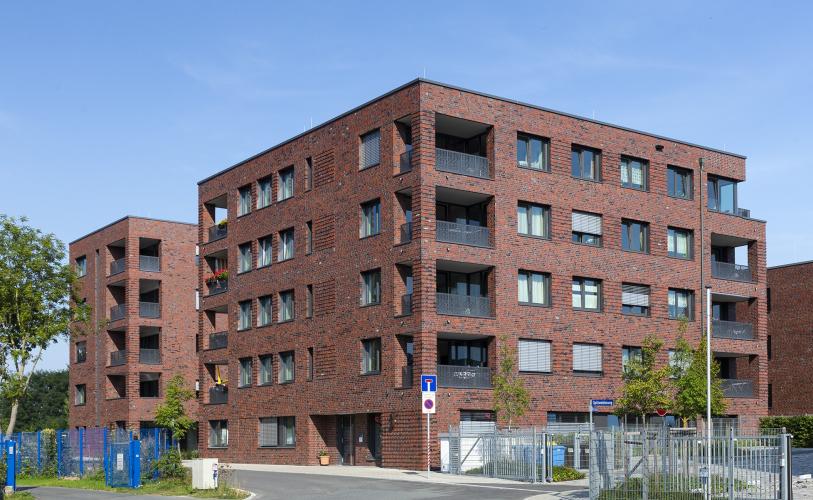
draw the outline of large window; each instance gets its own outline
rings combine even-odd
[[[621,234],[622,238],[622,247],[624,250],[644,253],[649,253],[649,223],[623,219],[622,222]]]
[[[669,317],[672,319],[679,319],[683,318],[693,320],[693,309],[694,303],[693,292],[688,290],[674,289],[669,289],[668,294]]]
[[[291,447],[295,446],[295,417],[292,416],[288,417],[265,417],[259,419],[259,447]]]
[[[650,287],[645,285],[622,283],[622,314],[640,316],[648,316],[650,308]]]
[[[263,355],[259,357],[259,364],[258,385],[269,385],[273,383],[273,355]]]
[[[584,212],[572,211],[572,241],[576,243],[594,246],[600,246],[602,237],[602,219],[601,215]]]
[[[266,177],[258,181],[258,189],[257,208],[262,208],[268,206],[272,203],[272,177]]]
[[[574,145],[572,148],[572,175],[577,178],[596,181],[601,179],[600,171],[601,165],[601,152],[594,149]]]
[[[673,197],[685,199],[692,199],[693,195],[693,179],[691,170],[673,166],[667,166],[667,185],[668,195]]]
[[[279,232],[278,262],[294,258],[294,228],[290,228]]]
[[[75,386],[75,405],[80,406],[86,404],[86,384],[80,384]]]
[[[238,303],[238,330],[245,330],[251,328],[251,300],[246,300]]]
[[[76,363],[82,363],[86,361],[87,353],[87,345],[86,341],[80,341],[75,343],[75,357]]]
[[[585,373],[600,373],[603,371],[602,366],[602,346],[598,344],[591,344],[573,343],[573,371]]]
[[[372,374],[379,373],[381,369],[381,338],[363,339],[362,342],[362,374]]]
[[[268,236],[258,240],[258,262],[257,264],[258,268],[267,266],[272,264],[273,257],[273,253],[272,248],[273,238],[272,236]]]
[[[547,373],[551,372],[551,341],[541,340],[520,339],[518,343],[519,363],[519,371],[524,372],[536,372]]]
[[[550,301],[549,295],[550,281],[550,275],[532,271],[520,270],[518,274],[518,300],[521,304],[542,305],[549,305]]]
[[[238,262],[238,271],[239,273],[250,271],[252,268],[252,252],[251,243],[247,242],[238,246],[239,259]]]
[[[517,137],[517,162],[518,166],[537,170],[550,171],[550,141],[547,139],[520,133]]]
[[[239,382],[238,387],[249,387],[252,383],[253,363],[251,358],[244,358],[239,360]]]
[[[212,420],[208,422],[210,427],[209,432],[209,448],[224,448],[228,446],[228,420]]]
[[[251,186],[245,186],[238,189],[239,196],[239,200],[238,215],[243,215],[248,214],[251,210]]]
[[[621,157],[621,164],[620,166],[622,186],[640,190],[648,190],[648,162],[645,160],[626,157]]]
[[[727,213],[735,213],[737,204],[736,196],[737,186],[736,181],[726,179],[717,177],[708,176],[708,208],[712,210]]]
[[[668,254],[670,257],[674,257],[686,259],[692,259],[693,237],[693,232],[690,230],[668,227]]]
[[[381,272],[379,268],[374,270],[366,271],[361,273],[362,283],[360,302],[362,306],[380,304],[381,296]]]
[[[87,261],[86,256],[79,256],[75,261],[75,270],[78,277],[84,277],[87,273]]]
[[[294,167],[292,166],[279,171],[278,176],[279,181],[278,190],[278,201],[286,200],[294,196]]]
[[[294,351],[287,351],[279,354],[280,363],[279,372],[279,383],[289,383],[294,381],[295,375],[295,355]]]
[[[295,315],[295,310],[294,290],[279,292],[279,314],[278,321],[281,322],[294,320]]]
[[[543,205],[524,202],[519,202],[517,210],[518,234],[543,238],[550,238],[550,207]]]
[[[380,204],[380,200],[377,199],[361,204],[360,238],[362,238],[378,234],[380,233],[380,212],[381,208]]]
[[[258,305],[257,326],[265,326],[271,324],[273,316],[272,315],[272,298],[269,294],[269,296],[265,296],[259,297],[258,301]]]
[[[377,129],[361,136],[360,145],[360,170],[362,170],[380,164],[380,130]]]
[[[601,307],[601,281],[594,279],[578,277],[574,277],[572,281],[572,307],[575,309],[598,311]]]

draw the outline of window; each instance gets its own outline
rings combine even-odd
[[[633,346],[622,346],[622,371],[626,371],[628,363],[632,360],[638,361],[639,363],[643,361],[643,352],[641,347]]]
[[[670,227],[668,229],[668,256],[673,257],[687,259],[692,259],[693,239],[693,231]]]
[[[522,304],[549,305],[549,289],[550,275],[531,271],[520,270],[518,274],[518,301]]]
[[[258,240],[258,261],[257,266],[259,268],[271,265],[273,258],[272,245],[273,237],[269,236]]]
[[[282,201],[293,197],[294,193],[294,167],[292,166],[279,171],[278,176],[279,183],[278,188],[278,201]]]
[[[84,277],[87,273],[87,261],[86,256],[79,256],[75,261],[75,267],[76,273],[78,277]]]
[[[574,277],[572,281],[572,307],[576,309],[591,310],[596,311],[600,310],[601,304],[601,299],[600,295],[601,287],[601,281],[595,279]]]
[[[773,407],[773,403],[772,384],[767,384],[768,393],[767,396],[767,405],[769,409]]]
[[[155,398],[159,397],[160,373],[139,373],[139,396],[143,398]]]
[[[519,360],[519,371],[524,372],[530,372],[551,373],[551,341],[539,340],[520,339],[518,344]]]
[[[268,385],[272,384],[273,380],[273,356],[269,355],[264,355],[259,357],[259,366],[258,385]]]
[[[769,286],[766,290],[766,292],[767,312],[771,313],[772,307],[771,293],[771,289]]]
[[[626,157],[621,157],[621,182],[623,187],[627,187],[644,191],[648,189],[648,162],[644,160]]]
[[[245,186],[238,189],[239,197],[239,201],[238,216],[248,214],[251,210],[251,186]]]
[[[75,386],[75,405],[80,406],[86,404],[86,384],[80,384]]]
[[[238,330],[245,330],[251,328],[251,300],[240,301],[238,305],[239,309],[238,316]]]
[[[285,261],[294,257],[294,228],[289,228],[279,233],[278,261]]]
[[[642,285],[622,283],[622,314],[641,316],[649,316],[649,311],[650,287],[646,285]]]
[[[584,212],[572,211],[572,242],[594,246],[600,246],[602,233],[602,219],[601,215]]]
[[[313,162],[311,157],[307,157],[306,160],[305,183],[305,187],[306,191],[310,191],[313,186]]]
[[[380,304],[381,294],[381,272],[379,268],[374,270],[366,271],[361,273],[362,280],[361,301],[361,306]]]
[[[519,202],[517,210],[518,233],[523,235],[532,236],[543,238],[550,238],[550,207],[543,205],[535,204],[524,202]]]
[[[291,447],[295,446],[295,417],[265,417],[259,419],[259,447]]]
[[[313,228],[312,221],[307,221],[305,229],[306,229],[306,247],[305,251],[307,256],[313,252]]]
[[[589,344],[573,343],[573,372],[596,373],[602,373],[602,346],[597,344]]]
[[[238,264],[238,271],[239,273],[250,271],[252,268],[252,254],[251,243],[247,242],[238,246],[239,259]]]
[[[375,166],[380,163],[380,130],[375,130],[361,136],[360,153],[360,170]]]
[[[239,360],[239,383],[238,388],[247,387],[251,386],[252,381],[253,363],[251,358],[244,358]]]
[[[520,167],[546,171],[550,171],[550,143],[549,139],[519,133],[517,137],[517,163]]]
[[[294,351],[288,351],[279,354],[280,360],[279,379],[279,383],[289,383],[294,381],[295,375],[295,355]]]
[[[87,353],[87,346],[86,341],[80,341],[75,343],[75,355],[76,363],[82,363],[86,361]]]
[[[767,359],[770,360],[772,359],[772,336],[768,334],[767,339]]]
[[[224,448],[228,446],[228,420],[212,420],[208,422],[210,427],[209,434],[209,448]]]
[[[667,185],[668,195],[676,198],[691,199],[693,198],[693,183],[692,172],[691,170],[673,166],[667,166]]]
[[[271,324],[272,320],[272,296],[264,296],[258,298],[258,306],[257,325],[258,327],[265,326]]]
[[[315,365],[314,364],[314,348],[310,346],[307,350],[308,359],[307,372],[307,380],[311,382],[314,378]]]
[[[624,250],[644,253],[649,253],[649,224],[645,222],[634,221],[630,220],[622,220],[622,227],[621,231],[622,241],[622,247]]]
[[[272,177],[266,177],[258,181],[258,188],[257,209],[262,208],[268,206],[272,203]]]
[[[693,292],[688,290],[674,289],[669,289],[668,296],[669,318],[674,319],[687,318],[685,319],[693,320]]]
[[[572,175],[577,178],[596,181],[600,181],[601,152],[594,149],[578,146],[572,146]]]
[[[378,234],[380,233],[380,200],[377,199],[361,204],[361,211],[360,236],[362,238]]]
[[[294,309],[294,291],[292,290],[284,291],[279,293],[279,313],[278,322],[290,321],[294,319],[295,310]]]
[[[372,339],[366,339],[362,340],[362,374],[375,374],[380,372],[381,354],[381,338],[374,338]]]
[[[313,318],[313,285],[309,283],[306,287],[306,318]]]
[[[736,193],[737,183],[734,181],[717,177],[708,176],[708,208],[712,210],[727,213],[735,213],[737,204]]]

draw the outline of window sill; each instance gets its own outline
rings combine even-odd
[[[250,269],[246,270],[238,271],[237,276],[238,276],[250,273],[253,269]]]
[[[289,196],[284,198],[278,198],[276,201],[277,204],[281,203],[294,198],[294,195]]]
[[[553,372],[551,371],[544,372],[540,371],[524,371],[520,370],[518,373],[521,375],[531,375],[544,376],[553,375]]]
[[[268,327],[273,326],[274,323],[272,322],[268,322],[270,323],[259,325],[258,324],[255,328],[259,329],[263,328],[267,328]]]
[[[589,377],[596,378],[603,377],[603,372],[592,372],[578,371],[574,371],[571,373],[575,376],[582,377]]]
[[[519,302],[517,303],[521,306],[525,306],[541,308],[549,308],[552,306],[549,304],[540,304],[528,302]]]
[[[277,324],[281,324],[290,323],[294,321],[293,317],[292,319],[288,319],[282,320],[277,321]]]
[[[280,263],[289,261],[294,259],[294,256],[283,259],[278,259],[277,262]]]
[[[380,162],[375,164],[363,167],[360,166],[359,169],[360,173],[362,171],[365,171],[378,166],[380,165]]]
[[[258,449],[271,449],[269,450],[278,449],[282,449],[286,450],[295,449],[297,445],[281,445],[277,446],[258,446]]]
[[[252,211],[250,211],[242,214],[238,214],[236,217],[236,219],[239,219],[245,217],[249,215],[251,215]]]
[[[517,168],[525,170],[533,171],[534,172],[551,173],[551,171],[550,167],[546,168],[536,168],[519,164],[517,164]]]
[[[601,179],[596,179],[586,178],[575,176],[571,174],[571,178],[575,180],[585,181],[599,184],[603,183]]]
[[[256,269],[258,270],[267,268],[271,267],[272,263],[267,263],[269,264],[259,265],[258,265]]]
[[[273,206],[273,202],[269,202],[268,204],[261,206],[257,206],[254,211],[259,211],[266,208]]]
[[[666,319],[673,321],[684,321],[693,322],[696,320],[693,318],[687,318],[683,317],[679,318],[669,317]]]
[[[621,250],[625,252],[644,255],[648,255],[651,253],[648,251],[639,250],[627,249],[622,247]]]
[[[227,449],[228,447],[228,445],[218,446],[214,446],[210,445],[209,444],[208,449]]]
[[[690,262],[694,260],[694,258],[690,256],[691,257],[684,257],[673,255],[671,255],[667,254],[667,257],[673,259],[685,261]]]
[[[648,186],[644,187],[639,187],[632,185],[626,185],[622,183],[621,186],[623,188],[646,193],[649,192]]]
[[[643,314],[627,313],[621,312],[622,317],[623,316],[631,317],[644,318],[648,318],[652,316],[649,314]]]
[[[241,389],[245,389],[250,388],[253,386],[251,385],[245,385],[241,386],[237,386],[238,390]]]
[[[602,313],[603,311],[601,308],[597,309],[578,307],[572,307],[573,312],[574,311],[584,312],[595,313]]]
[[[382,305],[380,301],[378,302],[366,304],[361,304],[360,303],[359,308],[365,308]]]
[[[269,383],[261,383],[257,384],[257,387],[266,387],[275,385],[271,382],[267,382]]]
[[[382,234],[380,230],[379,232],[368,235],[361,235],[359,236],[359,240],[364,240],[372,238],[381,234]]]
[[[380,375],[381,373],[380,369],[379,371],[364,372],[360,373],[360,376],[371,376]]]
[[[278,385],[289,385],[294,383],[294,380],[289,380],[287,381],[282,381],[278,382]]]
[[[668,197],[677,200],[692,201],[694,200],[693,196],[686,197],[678,196],[670,194],[667,194]]]
[[[601,244],[592,244],[579,242],[573,241],[571,238],[571,243],[577,245],[588,247],[598,248],[602,248],[604,246]]]
[[[552,239],[551,236],[541,236],[522,233],[517,233],[518,235],[519,236],[527,238],[546,241],[550,241]]]

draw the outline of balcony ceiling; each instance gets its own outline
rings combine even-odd
[[[491,196],[491,195],[468,191],[454,189],[446,187],[438,186],[436,188],[436,201],[454,204],[458,205],[469,206],[487,201]]]
[[[471,263],[443,260],[437,260],[437,271],[446,271],[453,272],[468,273],[487,270],[491,268],[490,265]]]
[[[711,243],[713,246],[732,247],[737,247],[746,245],[752,240],[735,236],[712,233],[711,238]]]
[[[156,290],[160,288],[160,280],[145,280],[141,279],[143,280],[139,280],[139,293],[145,293],[150,292]]]
[[[712,291],[712,302],[721,302],[725,303],[736,302],[744,302],[749,300],[749,297],[729,294],[716,293]]]
[[[121,239],[119,240],[118,240],[108,244],[107,246],[113,248],[111,247],[124,248],[125,246],[125,239]]]
[[[490,128],[490,125],[441,114],[437,114],[435,124],[437,133],[445,134],[460,138],[467,139],[483,134]]]
[[[161,240],[159,239],[149,238],[145,238],[141,237],[143,238],[139,238],[139,248],[142,249],[147,248],[151,246],[159,244]]]
[[[436,337],[440,340],[484,340],[492,338],[493,336],[478,334],[473,334],[458,332],[438,332]]]
[[[736,358],[741,357],[746,358],[750,356],[749,354],[739,353],[725,352],[717,351],[713,351],[713,358]],[[713,348],[714,342],[712,339],[712,350]]]

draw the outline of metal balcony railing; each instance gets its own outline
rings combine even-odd
[[[126,304],[117,304],[119,305],[112,306],[110,310],[110,321],[116,321],[122,319],[126,316]]]
[[[408,172],[412,170],[412,149],[406,151],[400,155],[399,164],[399,170],[401,174]]]
[[[126,364],[126,350],[120,350],[116,351],[110,351],[110,366],[118,366]]]
[[[228,280],[219,280],[207,284],[208,288],[208,295],[215,295],[226,292],[228,289]]]
[[[143,318],[160,318],[160,303],[156,302],[139,302],[139,316]]]
[[[491,306],[489,297],[485,297],[469,295],[463,295],[444,293],[436,293],[436,300],[437,313],[442,314],[462,316],[487,317],[491,317]]]
[[[730,398],[750,398],[754,397],[754,388],[752,380],[732,379],[722,379],[721,384],[724,396]]]
[[[208,231],[209,235],[209,242],[215,241],[226,237],[228,232],[228,226],[226,225],[222,226],[218,225],[213,225],[215,226],[210,227]]]
[[[209,404],[228,404],[228,390],[226,386],[216,386],[209,389]]]
[[[217,332],[209,334],[209,349],[221,349],[226,348],[228,344],[227,339],[228,339],[226,330],[222,332]]]
[[[736,210],[736,214],[741,217],[747,218],[751,218],[751,214],[750,209],[741,208],[737,208]]]
[[[462,388],[491,388],[491,370],[487,367],[462,366],[442,365],[437,365],[437,382],[439,387]]]
[[[126,258],[121,258],[114,260],[110,263],[110,276],[115,275],[124,272],[126,268]]]
[[[400,243],[409,243],[412,239],[412,222],[408,222],[401,225],[400,230]]]
[[[140,363],[145,364],[160,364],[161,360],[160,353],[160,349],[149,349],[141,348],[139,352],[139,359]]]
[[[150,272],[160,272],[160,257],[155,256],[139,255],[139,267],[141,271]]]
[[[401,298],[401,315],[412,315],[412,294],[404,294]]]
[[[753,328],[752,324],[733,321],[717,320],[712,320],[712,336],[715,338],[745,340],[754,340]]]
[[[436,169],[440,171],[448,172],[486,179],[490,179],[489,170],[488,158],[459,152],[436,148]]]
[[[443,242],[462,244],[483,247],[489,247],[489,229],[486,227],[438,220],[436,223],[436,241]]]
[[[749,267],[750,266],[712,260],[712,277],[730,280],[748,282],[752,281],[752,275]]]
[[[401,388],[411,388],[413,385],[413,365],[408,365],[403,367],[402,368],[402,383]]]

